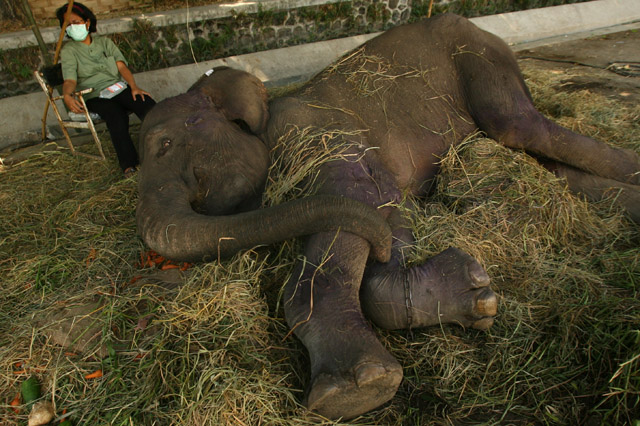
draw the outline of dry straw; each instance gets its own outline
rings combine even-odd
[[[135,232],[136,179],[120,180],[114,163],[89,162],[52,150],[0,171],[1,232],[0,237],[0,388],[3,425],[24,424],[26,409],[16,414],[8,407],[23,380],[34,374],[41,380],[44,398],[53,401],[58,417],[64,408],[76,424],[150,425],[433,424],[469,423],[476,424],[629,424],[638,419],[640,408],[640,300],[640,254],[637,226],[625,219],[609,200],[592,205],[569,193],[564,184],[523,153],[511,151],[478,136],[470,139],[444,157],[436,195],[428,200],[408,199],[406,210],[412,219],[418,240],[410,262],[419,262],[452,245],[477,257],[489,272],[501,302],[495,326],[487,333],[446,325],[419,330],[377,333],[403,366],[405,378],[395,399],[378,410],[348,422],[332,422],[308,415],[300,404],[307,381],[308,361],[303,347],[287,332],[278,297],[299,253],[296,241],[247,251],[221,263],[198,264],[185,272],[165,271],[137,265],[145,249]],[[529,65],[525,70],[538,107],[563,125],[612,143],[640,151],[639,109],[585,92],[556,92],[553,79],[567,77],[538,72]],[[310,128],[297,130],[282,141],[265,200],[268,205],[305,194],[320,163],[341,156],[341,146],[307,143],[355,136]],[[92,349],[73,354],[46,337],[45,328],[62,323],[55,313],[85,307],[89,301],[96,304],[75,319],[91,323]],[[84,379],[87,374],[100,369],[105,373],[99,379]]]

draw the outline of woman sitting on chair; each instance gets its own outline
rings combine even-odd
[[[60,53],[63,78],[63,91],[64,101],[70,112],[83,113],[81,102],[73,96],[73,92],[93,88],[92,92],[85,95],[87,109],[91,112],[97,113],[106,123],[121,167],[126,177],[133,175],[138,165],[138,155],[129,133],[129,113],[133,112],[142,120],[155,103],[149,94],[138,87],[123,55],[111,39],[95,35],[97,19],[90,9],[75,1],[68,17],[69,24],[66,30],[67,35],[73,40],[65,44]],[[68,7],[64,5],[55,12],[62,28]]]

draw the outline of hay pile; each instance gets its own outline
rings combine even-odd
[[[75,424],[294,425],[335,423],[308,415],[299,403],[308,379],[307,355],[283,323],[279,294],[297,256],[297,241],[238,254],[233,260],[196,265],[183,272],[140,265],[145,248],[136,235],[134,215],[136,199],[136,179],[121,180],[114,162],[105,164],[74,158],[66,153],[49,152],[0,171],[1,232],[0,237],[0,388],[3,424],[23,425],[28,411],[13,412],[9,406],[23,380],[33,374],[41,380],[44,397],[53,401],[59,417],[65,408]],[[631,423],[640,417],[640,253],[638,229],[607,201],[591,205],[570,194],[563,184],[525,155],[508,150],[478,136],[445,157],[436,196],[429,200],[407,200],[418,214],[412,217],[419,241],[411,261],[418,262],[452,245],[474,255],[488,270],[501,301],[495,326],[487,333],[447,326],[402,332],[379,332],[380,338],[404,366],[405,378],[396,397],[384,407],[345,424],[448,424],[452,422],[530,424]],[[561,93],[543,84],[556,77],[525,70],[539,108],[564,125],[600,139],[640,151],[640,109],[614,103],[585,92]],[[78,320],[89,319],[95,333],[92,349],[78,354],[56,345],[42,333],[55,312],[84,306],[90,301],[96,304]],[[292,197],[292,188],[314,169],[313,156],[299,150],[300,164],[287,163],[288,176],[272,177],[267,203]],[[103,377],[86,380],[85,375],[102,369]]]

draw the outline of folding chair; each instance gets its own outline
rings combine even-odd
[[[35,71],[34,74],[36,80],[43,90],[47,97],[48,103],[54,112],[71,151],[74,155],[78,155],[99,160],[106,160],[104,155],[100,139],[98,137],[93,120],[99,117],[93,113],[88,112],[82,95],[89,93],[94,89],[89,88],[75,93],[75,95],[80,101],[84,108],[84,114],[77,114],[69,113],[70,117],[74,116],[73,119],[65,120],[61,117],[56,101],[62,99],[64,96],[53,96],[53,90],[52,86],[57,85],[54,81],[52,85],[45,81],[45,77],[41,71]],[[92,135],[100,155],[96,155],[78,151],[73,145],[69,134],[66,128],[76,128],[89,129]],[[46,114],[43,120],[46,120]],[[79,118],[83,121],[78,121]]]

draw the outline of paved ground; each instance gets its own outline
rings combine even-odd
[[[640,105],[640,30],[631,30],[594,37],[535,48],[518,52],[517,56],[529,66],[538,67],[542,69],[561,69],[571,76],[560,82],[559,89],[569,91],[587,89],[609,97],[636,105]]]

